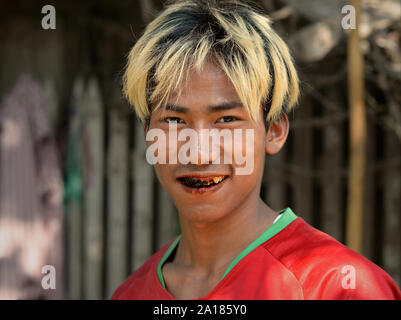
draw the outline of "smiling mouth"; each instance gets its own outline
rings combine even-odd
[[[179,178],[178,180],[184,185],[191,188],[198,188],[196,189],[205,188],[210,188],[219,184],[225,180],[228,176],[217,176],[213,177],[207,177],[203,178],[197,177],[187,177]]]

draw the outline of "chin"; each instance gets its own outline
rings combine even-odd
[[[183,208],[179,208],[180,217],[193,222],[202,223],[212,223],[222,219],[230,214],[230,209],[221,208],[221,205],[217,210],[216,205],[212,205],[208,206],[208,205],[203,204],[198,206],[196,205],[190,205]]]

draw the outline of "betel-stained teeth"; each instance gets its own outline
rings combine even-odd
[[[214,183],[218,183],[222,181],[224,178],[224,176],[219,176],[221,177],[213,177],[213,179]]]
[[[194,178],[188,177],[180,179],[182,183],[183,183],[188,186],[193,187],[199,188],[204,187],[208,187],[212,185],[215,185],[219,183],[226,178],[224,177],[226,176],[216,176],[218,177],[204,178]]]

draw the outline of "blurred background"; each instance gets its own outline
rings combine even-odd
[[[116,288],[153,253],[180,232],[176,209],[156,179],[152,168],[146,161],[142,127],[121,93],[121,78],[128,52],[147,24],[162,8],[163,0],[82,1],[16,1],[0,2],[0,299],[109,299]],[[343,30],[341,23],[345,15],[340,11],[347,2],[339,0],[261,0],[255,1],[272,19],[274,28],[290,46],[301,79],[302,95],[298,108],[290,115],[291,131],[285,147],[278,155],[267,157],[262,196],[273,209],[278,210],[290,206],[298,216],[356,250],[388,272],[400,287],[401,277],[401,85],[401,2],[397,0],[361,0],[359,39],[350,41],[350,30]],[[49,4],[56,8],[56,29],[43,30],[41,7]],[[46,265],[54,266],[56,273],[56,289],[42,289],[42,281],[47,272],[41,269]],[[353,58],[363,63],[363,78],[353,80]],[[362,94],[358,113],[351,113],[353,92]],[[359,132],[360,149],[355,148],[353,136]],[[354,157],[361,159],[362,166],[351,166]],[[348,218],[359,210],[361,215],[354,220]],[[360,169],[363,175],[356,179],[351,178]],[[359,119],[362,125],[355,127],[350,124]],[[352,235],[361,241],[353,244]]]

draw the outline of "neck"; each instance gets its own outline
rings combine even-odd
[[[246,201],[244,205],[231,212],[223,218],[213,222],[205,223],[194,222],[181,218],[182,237],[174,258],[174,262],[194,271],[210,275],[223,272],[235,257],[249,245],[271,225],[278,214],[269,208],[260,198],[258,193]]]

